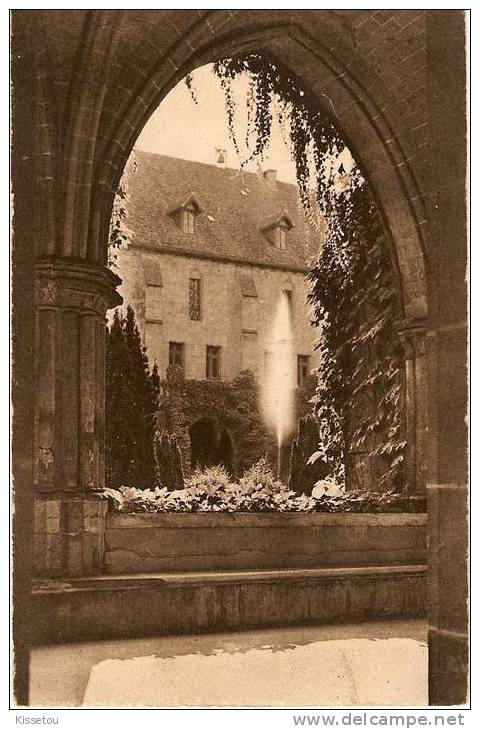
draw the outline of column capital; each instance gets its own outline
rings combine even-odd
[[[398,321],[394,324],[394,328],[398,335],[404,349],[406,359],[412,359],[426,355],[427,327],[427,323],[425,319],[404,319]]]
[[[122,282],[119,277],[107,268],[80,260],[60,258],[45,258],[37,261],[35,265],[35,302],[37,307],[44,309],[66,309],[83,313],[92,312],[104,317],[107,309],[115,307],[122,303],[122,299],[115,288]]]
[[[121,303],[122,299],[116,291],[120,278],[100,265],[72,258],[48,257],[37,261],[35,265],[36,338],[35,345],[35,376],[36,380],[34,477],[36,491],[49,491],[87,492],[102,487],[104,480],[104,433],[106,310]]]

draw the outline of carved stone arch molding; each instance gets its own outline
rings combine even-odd
[[[60,208],[63,214],[60,221],[63,256],[90,260],[105,263],[107,240],[99,250],[98,239],[89,236],[90,212],[94,206],[92,196],[95,190],[93,179],[95,154],[99,136],[99,123],[107,90],[112,73],[111,66],[119,40],[124,11],[91,10],[87,13],[82,40],[77,56],[70,88],[64,124],[61,166],[63,199]]]
[[[96,167],[92,238],[99,238],[98,246],[104,246],[114,192],[129,154],[145,123],[171,88],[192,69],[222,57],[256,52],[268,54],[297,76],[304,85],[335,118],[340,131],[368,180],[385,224],[390,251],[402,298],[404,317],[424,319],[427,314],[427,300],[423,232],[425,217],[418,183],[399,139],[399,130],[392,127],[386,111],[395,107],[394,99],[373,80],[361,57],[350,47],[345,47],[328,14],[322,12],[326,33],[314,38],[308,34],[302,13],[293,13],[289,23],[275,21],[268,25],[268,16],[259,30],[259,20],[246,25],[233,37],[220,28],[214,35],[209,28],[217,12],[225,15],[226,11],[213,11],[203,21],[192,26],[176,43],[168,56],[160,58],[147,79],[139,68],[126,97],[129,101],[119,118],[111,107],[113,98],[106,96],[104,114],[109,123],[108,130],[109,143],[103,144],[101,158],[96,158]],[[112,117],[118,122],[113,129]]]

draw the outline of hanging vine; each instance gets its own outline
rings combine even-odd
[[[242,170],[251,160],[262,159],[269,142],[274,114],[283,126],[288,119],[288,142],[295,166],[299,195],[307,220],[316,227],[319,215],[326,225],[325,241],[309,275],[315,326],[319,327],[320,377],[314,403],[320,431],[319,451],[312,458],[321,458],[340,482],[344,482],[346,468],[349,484],[355,487],[359,469],[368,467],[374,470],[371,479],[384,485],[401,487],[405,445],[404,432],[403,367],[393,326],[398,316],[398,299],[381,220],[365,180],[353,160],[351,169],[346,172],[342,158],[345,147],[329,114],[323,111],[293,77],[268,59],[252,54],[246,59],[230,58],[215,63],[214,70],[224,91],[229,133],[238,156],[240,152],[235,123],[236,107],[232,84],[235,77],[245,74],[250,82],[247,100],[247,152],[241,163]]]
[[[119,184],[114,198],[109,231],[108,257],[107,264],[111,269],[117,269],[118,250],[130,241],[132,233],[127,225],[128,211],[127,209],[128,197],[126,182],[123,178]]]
[[[198,100],[196,92],[193,86],[193,77],[191,73],[189,73],[185,76],[184,80],[185,84],[186,85],[188,89],[192,99],[195,105],[198,105]]]

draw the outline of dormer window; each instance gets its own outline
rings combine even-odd
[[[195,219],[196,211],[193,206],[188,206],[183,212],[182,228],[183,232],[191,234],[195,234]]]
[[[266,222],[261,228],[262,231],[274,247],[280,250],[286,250],[287,244],[288,233],[294,225],[286,213],[284,213],[276,218]]]
[[[195,193],[191,193],[187,199],[173,205],[168,209],[167,214],[171,216],[184,233],[192,235],[195,233],[196,221],[197,216],[200,215],[203,209],[198,197]]]

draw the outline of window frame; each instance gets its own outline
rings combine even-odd
[[[206,379],[210,379],[221,380],[221,346],[215,345],[206,345]],[[210,373],[210,365],[216,361],[216,366],[217,374],[215,375]],[[212,354],[216,355],[212,358]]]
[[[189,313],[189,319],[192,321],[202,321],[202,289],[201,278],[197,276],[190,276],[189,279],[188,305]],[[192,300],[196,295],[198,298],[198,315],[194,316],[192,310]],[[194,293],[193,288],[194,281],[197,287],[197,291]]]
[[[289,288],[285,287],[282,290],[282,295],[286,298],[288,305],[290,313],[291,315],[293,311],[293,289],[288,287]]]
[[[297,354],[297,387],[302,387],[310,373],[310,362],[311,358],[310,355],[301,354]],[[302,372],[302,375],[299,374]]]
[[[279,250],[287,250],[287,228],[285,225],[279,224],[276,231],[276,248]]]
[[[196,231],[196,218],[197,212],[196,208],[192,205],[187,205],[182,211],[182,228],[183,232],[189,235],[194,235]]]
[[[180,366],[185,372],[185,343],[176,341],[169,341],[169,367],[174,366]],[[172,362],[172,353],[175,347],[180,348],[176,351],[179,351],[181,355],[181,362]]]

